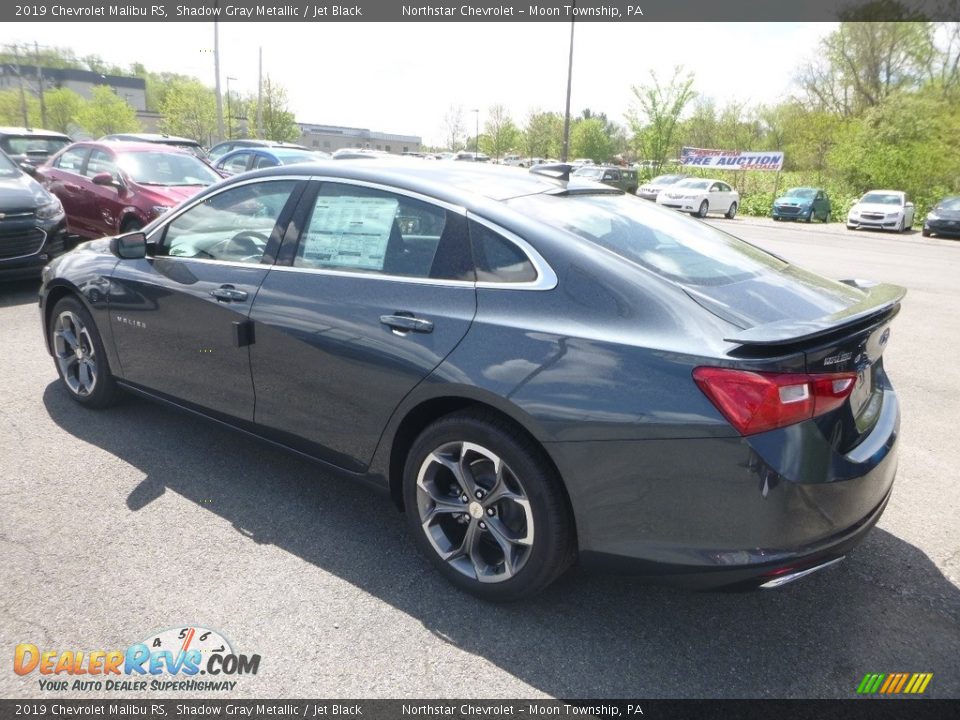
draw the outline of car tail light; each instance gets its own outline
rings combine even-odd
[[[694,381],[723,415],[742,435],[749,435],[786,426],[816,417],[836,409],[844,403],[855,387],[857,374],[853,372],[831,374],[773,373],[756,372],[726,368],[698,367],[693,370]]]

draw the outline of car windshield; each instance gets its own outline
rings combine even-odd
[[[12,161],[4,154],[0,152],[0,177],[10,177],[18,175],[20,171],[16,164]]]
[[[861,198],[860,202],[866,204],[901,205],[901,197],[895,194],[877,193],[869,193]]]
[[[813,188],[789,188],[784,195],[786,197],[794,197],[802,199],[812,199],[817,194],[817,190]]]
[[[144,185],[177,186],[209,185],[221,179],[219,175],[196,157],[185,153],[140,151],[124,153],[119,156],[118,164],[130,177],[133,181]]]
[[[521,197],[508,201],[510,206],[546,224],[572,233],[652,272],[682,284],[710,286],[724,285],[750,278],[764,271],[779,271],[786,267],[785,263],[757,248],[706,224],[697,222],[670,211],[636,202],[634,198],[617,195],[580,195],[560,196],[540,194]]]
[[[683,175],[661,175],[654,178],[650,181],[650,185],[668,185],[676,183],[683,179]]]
[[[937,205],[937,209],[948,211],[960,211],[960,196],[955,197],[949,197],[944,199]]]
[[[585,167],[575,171],[574,175],[582,177],[586,177],[597,178],[601,177],[603,173],[603,169],[598,167]]]
[[[6,153],[13,155],[31,155],[46,156],[55,154],[71,143],[70,139],[51,137],[8,137],[3,139],[1,146]]]
[[[687,179],[674,184],[673,188],[680,189],[707,189],[711,181],[707,180]]]

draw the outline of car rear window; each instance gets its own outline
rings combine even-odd
[[[541,194],[512,199],[508,203],[511,207],[546,224],[574,234],[619,256],[659,275],[684,285],[724,285],[741,281],[765,271],[780,271],[788,264],[753,246],[710,226],[679,214],[624,195],[555,195]]]
[[[61,138],[27,137],[8,137],[3,139],[0,145],[5,152],[12,155],[38,155],[48,156],[57,153],[72,142],[68,139]]]

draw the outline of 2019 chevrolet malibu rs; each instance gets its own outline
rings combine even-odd
[[[698,586],[778,586],[837,561],[874,525],[889,500],[896,467],[899,409],[882,358],[904,290],[893,285],[836,282],[813,274],[719,230],[601,184],[480,164],[365,160],[295,165],[248,173],[210,187],[137,232],[86,243],[45,268],[40,301],[46,342],[66,392],[84,407],[103,408],[124,389],[208,416],[389,490],[422,550],[451,582],[486,599],[514,599],[542,590],[577,560],[673,578]]]

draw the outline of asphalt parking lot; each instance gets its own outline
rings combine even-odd
[[[574,570],[541,597],[509,606],[488,605],[452,589],[417,553],[401,517],[383,495],[320,472],[315,466],[206,422],[133,398],[110,410],[91,413],[72,402],[58,385],[53,364],[42,348],[34,282],[0,285],[0,333],[5,357],[0,417],[0,645],[9,659],[17,642],[64,650],[122,648],[162,629],[194,624],[221,630],[239,652],[261,654],[259,674],[239,678],[234,697],[851,697],[866,672],[933,672],[926,696],[960,698],[960,364],[955,361],[960,333],[960,242],[845,230],[842,225],[802,225],[739,217],[711,222],[807,268],[835,278],[869,278],[903,284],[910,289],[884,358],[903,403],[900,467],[892,501],[875,531],[842,564],[777,591],[740,594],[690,592]],[[0,697],[41,697],[36,674],[23,679],[0,664]],[[100,693],[64,693],[61,697],[99,697]]]

